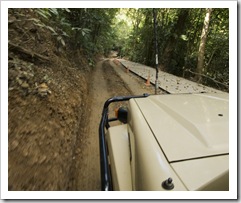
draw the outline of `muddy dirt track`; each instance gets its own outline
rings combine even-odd
[[[98,130],[101,117],[102,108],[105,101],[110,97],[122,95],[136,95],[145,93],[154,94],[154,86],[147,87],[144,81],[136,76],[126,72],[126,69],[121,65],[116,65],[112,59],[104,59],[98,63],[89,81],[90,89],[88,97],[88,103],[86,107],[86,116],[83,121],[84,127],[85,137],[77,138],[75,156],[73,160],[71,182],[72,180],[71,190],[86,191],[96,191],[100,190],[100,184],[99,147]],[[113,110],[121,104],[113,104],[110,108],[110,113],[115,111]]]
[[[9,65],[8,126],[8,190],[13,191],[99,191],[101,186],[100,173],[99,142],[98,130],[101,117],[102,107],[108,98],[115,96],[140,95],[144,93],[154,94],[154,87],[145,85],[145,81],[127,71],[121,64],[115,63],[114,58],[107,58],[99,61],[95,67],[84,77],[81,71],[75,68],[68,68],[72,65],[67,61],[64,65],[58,64],[51,69],[34,67],[27,69],[29,63],[27,63],[19,59],[15,59],[14,63]],[[127,104],[122,103],[110,105],[110,114],[113,113],[115,108]],[[46,95],[41,95],[40,88],[41,85],[50,92]],[[42,78],[46,79],[36,89],[34,81],[42,81]],[[20,78],[26,82],[19,83],[16,79]]]

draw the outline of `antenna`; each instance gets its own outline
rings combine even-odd
[[[155,88],[155,94],[157,94],[158,86],[158,46],[157,35],[156,20],[156,15],[155,8],[153,8],[153,12],[154,24],[154,28],[155,44],[155,52],[156,68],[156,73]]]

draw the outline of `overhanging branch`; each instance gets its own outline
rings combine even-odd
[[[194,72],[188,69],[189,70],[184,70],[185,72],[189,72],[193,74],[201,76],[209,79],[218,84],[225,86],[227,88],[229,88],[229,86],[214,79],[206,75]]]

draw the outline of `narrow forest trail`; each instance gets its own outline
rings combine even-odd
[[[146,87],[143,80],[129,73],[125,73],[125,68],[120,65],[114,64],[112,60],[106,59],[97,63],[95,68],[90,77],[89,86],[90,91],[89,91],[85,108],[85,116],[81,125],[85,127],[80,128],[82,136],[77,137],[71,173],[69,190],[84,191],[96,191],[100,190],[101,183],[100,174],[99,141],[99,136],[98,132],[99,124],[101,118],[102,108],[106,100],[111,97],[121,95],[128,95],[148,93],[153,95],[154,87]],[[114,109],[120,104],[117,104],[110,107],[110,112],[114,112]]]
[[[107,98],[109,97],[108,92],[102,90],[107,90],[107,85],[105,81],[102,69],[102,63],[104,62],[99,62],[96,67],[92,74],[91,81],[89,81],[90,85],[90,91],[88,94],[88,100],[85,107],[85,114],[86,116],[82,123],[85,137],[81,137],[77,138],[77,141],[75,153],[76,155],[75,160],[75,170],[72,177],[74,183],[72,186],[71,190],[86,191],[96,191],[100,190],[100,179],[99,156],[98,131],[98,125],[100,120],[101,110],[101,106],[103,105],[104,99],[99,99],[100,97]]]

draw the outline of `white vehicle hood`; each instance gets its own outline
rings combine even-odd
[[[210,94],[205,93],[201,94],[193,94],[171,95],[150,96],[147,98],[135,100],[160,146],[168,161],[171,162],[181,161],[205,157],[209,157],[215,155],[224,155],[229,153],[229,101],[227,93],[222,94]]]

